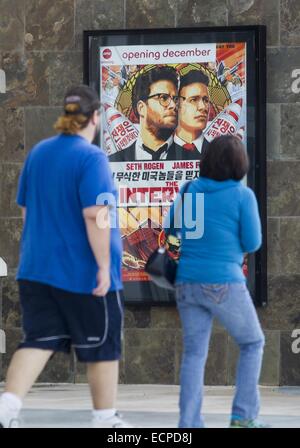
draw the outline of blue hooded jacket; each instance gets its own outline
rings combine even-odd
[[[256,198],[253,191],[236,180],[216,181],[203,176],[189,184],[184,201],[184,206],[180,207],[180,195],[172,206],[168,217],[165,223],[165,229],[176,209],[175,216],[182,216],[181,235],[182,239],[181,252],[177,274],[176,283],[188,282],[213,283],[244,282],[246,279],[242,270],[242,265],[244,253],[251,253],[259,249],[262,241],[261,226]],[[176,225],[180,227],[180,218]]]

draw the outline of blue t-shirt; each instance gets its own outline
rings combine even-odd
[[[188,186],[188,194],[184,200],[183,206],[186,216],[182,216],[182,223],[181,230],[182,238],[181,253],[176,278],[176,282],[222,283],[245,282],[245,277],[242,270],[243,254],[254,252],[260,247],[262,241],[261,226],[257,203],[254,192],[249,188],[234,180],[217,181],[204,177],[200,177]],[[177,214],[178,199],[171,208],[170,215],[174,215],[174,206]],[[193,234],[198,237],[192,238]]]
[[[58,288],[77,293],[91,293],[97,283],[96,278],[98,266],[88,240],[83,213],[84,208],[101,204],[101,194],[106,193],[105,199],[113,209],[116,205],[117,195],[107,157],[103,151],[80,136],[62,134],[43,141],[36,145],[28,155],[19,180],[17,203],[26,208],[26,214],[21,243],[21,251],[17,279],[25,279],[48,284]],[[119,229],[116,225],[111,231],[111,291],[122,289],[121,274],[121,265],[122,247]]]

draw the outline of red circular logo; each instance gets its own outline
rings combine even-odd
[[[103,54],[102,52],[103,58],[107,59],[111,58],[112,54],[112,51],[111,50],[107,48],[108,49],[103,50]]]

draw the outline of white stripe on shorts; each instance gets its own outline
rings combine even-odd
[[[39,341],[39,342],[55,340],[62,339],[70,339],[72,338],[68,335],[61,335],[57,336],[54,336],[41,338],[35,339],[35,341]]]
[[[124,331],[124,315],[120,297],[120,293],[118,289],[116,292],[118,304],[120,310],[121,318],[121,338],[123,341]]]

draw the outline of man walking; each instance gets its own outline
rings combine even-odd
[[[22,311],[24,338],[13,357],[8,370],[4,393],[0,398],[0,427],[6,428],[18,426],[18,415],[22,405],[22,400],[42,371],[50,357],[56,352],[69,352],[72,345],[79,361],[87,363],[87,374],[93,402],[93,427],[129,427],[117,413],[115,407],[118,379],[118,367],[121,350],[121,336],[123,316],[123,304],[121,274],[121,242],[118,228],[98,224],[109,219],[109,210],[116,206],[116,194],[107,158],[103,151],[91,143],[99,130],[100,116],[100,104],[97,92],[86,86],[77,86],[69,90],[64,99],[64,113],[58,120],[55,127],[59,135],[38,143],[29,153],[20,178],[17,202],[22,209],[24,224],[21,246],[20,262],[17,275]]]

